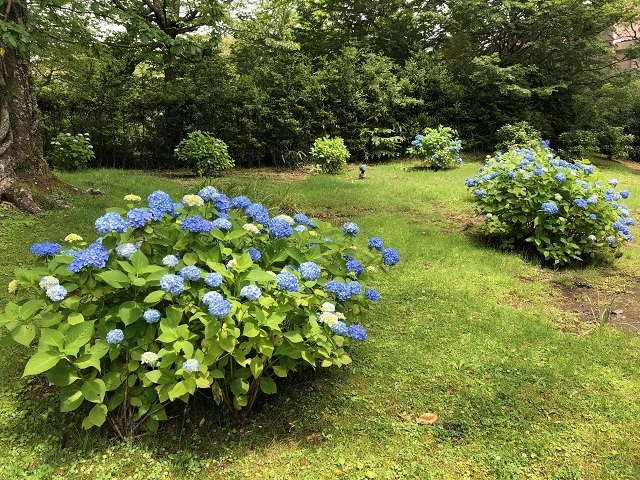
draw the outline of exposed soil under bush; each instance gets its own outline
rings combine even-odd
[[[582,283],[577,279],[570,284],[556,284],[558,288],[558,306],[564,311],[571,314],[586,326],[602,324],[608,324],[617,329],[632,334],[640,334],[640,277],[625,276],[621,287],[613,288],[599,287],[590,285],[586,282]]]

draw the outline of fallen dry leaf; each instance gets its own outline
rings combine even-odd
[[[417,423],[428,424],[433,424],[437,421],[438,417],[437,414],[433,413],[426,413],[422,415],[417,419]]]

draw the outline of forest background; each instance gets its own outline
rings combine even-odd
[[[373,161],[404,154],[412,138],[426,127],[449,126],[457,130],[466,150],[493,151],[496,131],[504,125],[526,120],[554,143],[562,132],[618,127],[640,140],[640,93],[637,69],[617,68],[640,54],[634,46],[616,51],[611,34],[622,31],[633,41],[640,11],[635,0],[578,1],[572,0],[513,1],[435,0],[265,0],[250,4],[204,0],[123,0],[79,2],[49,1],[30,4],[30,33],[39,48],[31,58],[46,152],[57,133],[89,133],[96,155],[89,166],[142,169],[181,168],[173,150],[190,131],[204,130],[225,141],[237,166],[279,165],[294,166],[303,163],[315,139],[327,135],[343,137],[354,161]]]

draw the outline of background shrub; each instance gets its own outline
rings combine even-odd
[[[73,135],[69,133],[59,133],[51,143],[52,148],[49,154],[49,160],[55,169],[71,171],[85,168],[90,160],[94,157],[93,147],[90,142],[88,133]]]
[[[622,244],[632,239],[629,227],[635,224],[626,206],[617,202],[630,196],[628,191],[615,192],[617,182],[614,178],[605,182],[600,179],[594,166],[587,163],[569,163],[555,156],[546,148],[539,147],[535,149],[515,149],[507,153],[490,158],[474,179],[467,178],[467,185],[473,192],[476,198],[473,208],[476,214],[485,216],[484,229],[486,233],[500,237],[503,247],[516,248],[532,245],[546,260],[555,264],[564,264],[583,260],[585,256],[610,252],[618,254]]]
[[[411,143],[412,146],[408,149],[409,155],[419,158],[428,166],[434,168],[452,168],[462,164],[462,159],[459,154],[461,147],[461,141],[457,136],[457,132],[451,128],[440,125],[436,128],[425,128],[422,135],[417,135]]]
[[[633,147],[635,135],[625,134],[623,127],[614,127],[606,126],[597,133],[597,142],[599,149],[603,154],[607,155],[609,159],[620,158],[627,158]]]
[[[343,139],[339,137],[331,138],[327,136],[315,140],[310,152],[312,158],[315,163],[314,168],[321,173],[334,174],[340,174],[345,168],[350,154],[344,143]]]
[[[560,134],[558,138],[558,143],[559,153],[568,159],[579,159],[585,157],[590,153],[594,153],[599,151],[598,146],[598,137],[595,131],[588,130],[572,130]]]
[[[500,128],[496,133],[496,137],[498,141],[496,145],[496,151],[504,152],[516,147],[525,148],[530,148],[539,144],[542,139],[541,133],[526,121],[523,121],[512,124],[507,124]]]
[[[199,176],[214,176],[218,175],[223,171],[233,167],[234,163],[227,150],[227,146],[225,142],[199,130],[190,133],[187,138],[182,140],[176,148],[175,151],[177,158],[196,171]]]

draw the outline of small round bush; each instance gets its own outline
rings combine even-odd
[[[629,215],[628,208],[619,202],[629,196],[628,190],[616,191],[617,182],[614,178],[607,181],[601,180],[595,167],[585,162],[568,163],[555,155],[549,150],[540,146],[535,149],[516,149],[489,159],[475,178],[466,180],[467,185],[475,197],[474,211],[485,218],[484,230],[487,234],[499,237],[504,247],[519,248],[531,245],[549,262],[562,265],[581,261],[587,256],[610,252],[617,256],[622,245],[633,238],[629,228],[636,223]]]
[[[334,174],[340,174],[345,168],[350,154],[344,143],[343,139],[338,137],[331,138],[327,136],[315,140],[310,152],[312,158],[315,163],[314,167],[319,173]]]
[[[507,124],[500,128],[496,133],[496,138],[498,142],[496,146],[496,151],[504,152],[514,148],[535,148],[542,140],[541,133],[526,121],[523,121],[512,124]]]
[[[73,135],[69,133],[59,133],[51,143],[52,148],[48,158],[55,169],[70,171],[86,168],[90,160],[95,157],[88,133]]]
[[[597,136],[594,131],[586,130],[570,130],[559,135],[558,140],[559,153],[566,158],[571,160],[580,159],[591,153],[598,152]]]
[[[461,141],[457,136],[457,132],[451,128],[440,125],[438,128],[425,128],[422,135],[417,135],[412,142],[408,150],[410,156],[420,158],[428,167],[439,169],[447,169],[456,167],[462,164],[462,159],[459,154],[461,147]]]
[[[217,176],[223,171],[233,167],[234,163],[227,150],[227,146],[225,142],[212,136],[209,134],[198,130],[191,133],[184,139],[180,142],[175,150],[176,157],[181,161],[194,170],[199,176]]]

